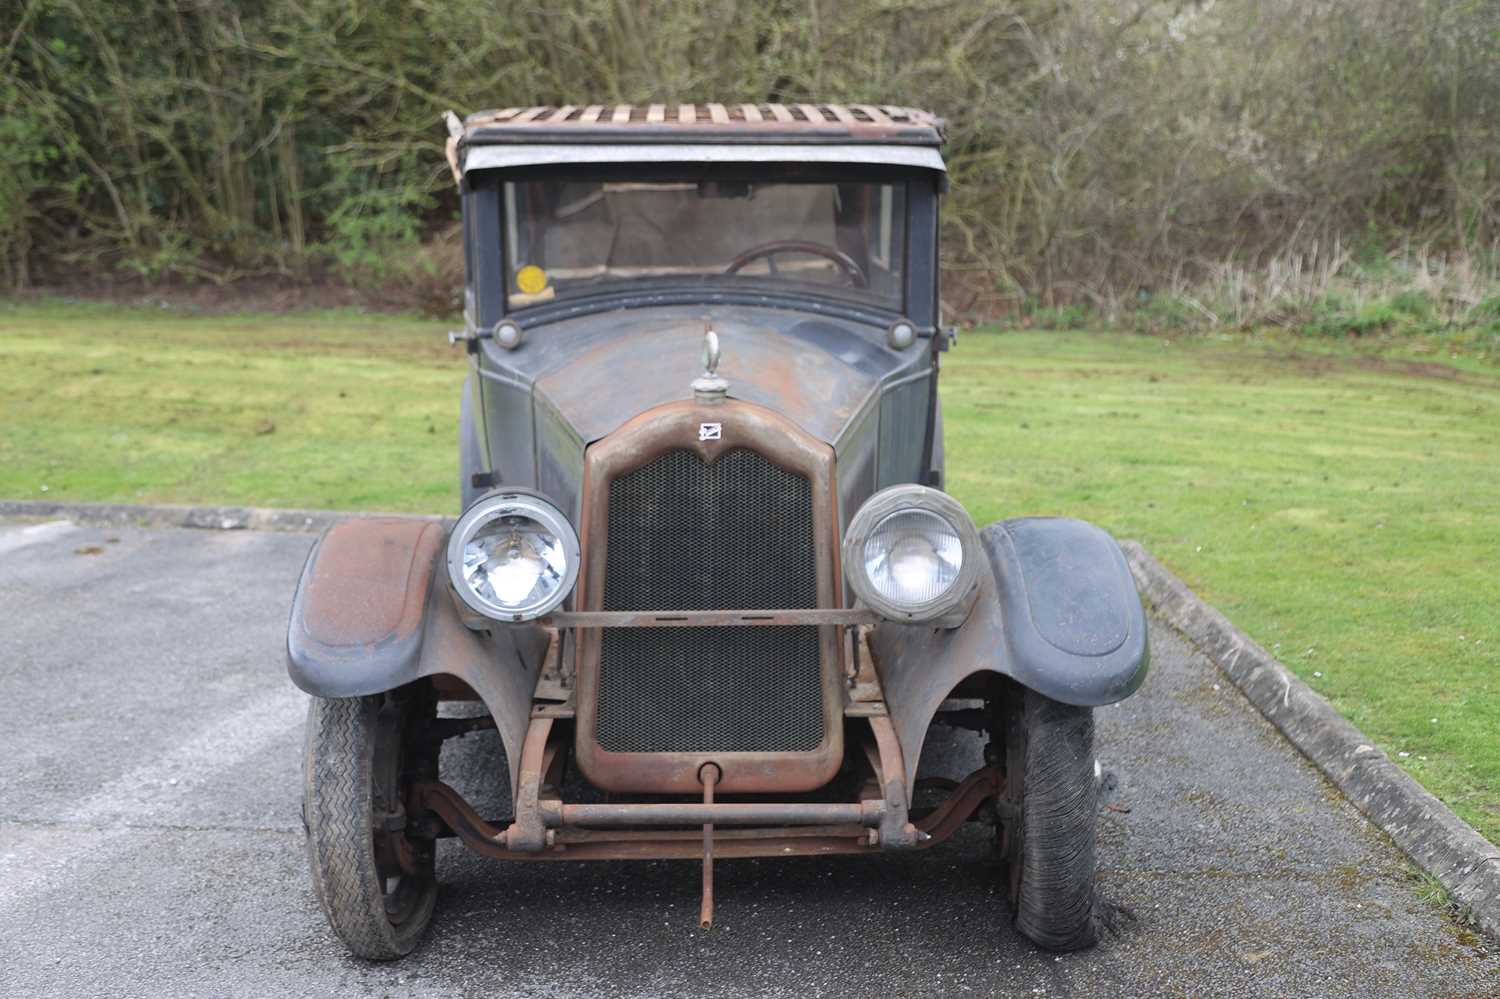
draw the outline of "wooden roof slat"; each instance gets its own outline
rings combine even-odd
[[[631,126],[650,126],[650,133],[639,133],[646,142],[697,141],[729,141],[724,135],[736,129],[745,130],[749,141],[801,133],[803,142],[834,143],[848,137],[852,140],[940,146],[944,140],[942,119],[928,112],[894,105],[786,103],[683,104],[654,103],[635,105],[544,105],[478,111],[464,119],[464,127],[472,140],[481,144],[504,141],[499,133],[510,132],[510,141],[541,141],[545,135],[569,141],[581,134],[589,141],[605,141],[608,136],[628,135]],[[893,126],[922,131],[896,135]],[[681,129],[681,140],[669,133]],[[567,136],[576,127],[585,131]],[[497,135],[483,136],[491,128]]]

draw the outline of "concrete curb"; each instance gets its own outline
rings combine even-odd
[[[424,515],[256,508],[252,507],[103,504],[0,500],[0,517],[45,518],[65,519],[88,526],[172,527],[218,530],[250,530],[309,533],[320,533],[341,520],[396,517],[444,523],[444,518]]]
[[[1390,759],[1325,700],[1195,593],[1136,542],[1123,542],[1122,546],[1145,600],[1210,658],[1285,737],[1317,766],[1368,819],[1385,832],[1414,863],[1439,881],[1459,906],[1472,914],[1480,929],[1500,941],[1500,850],[1457,816]]]

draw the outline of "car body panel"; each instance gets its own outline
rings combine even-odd
[[[381,519],[343,521],[328,530],[310,551],[293,602],[288,631],[288,654],[293,680],[303,689],[321,696],[350,697],[398,686],[414,669],[419,655],[430,579],[445,533],[440,524],[428,521]]]
[[[311,550],[299,581],[289,619],[287,648],[289,676],[298,687],[313,696],[336,698],[366,696],[398,688],[426,676],[451,675],[463,681],[485,704],[496,722],[515,783],[534,690],[549,641],[547,630],[535,625],[510,626],[485,633],[467,628],[456,606],[442,561],[447,528],[436,521],[405,518],[358,518],[334,524]]]
[[[901,351],[887,346],[884,329],[856,321],[777,308],[723,305],[710,307],[662,306],[597,314],[549,323],[511,351],[485,341],[479,355],[480,387],[490,439],[491,467],[503,484],[537,488],[575,517],[579,509],[584,450],[645,410],[692,398],[691,381],[702,372],[701,350],[705,329],[711,327],[720,338],[722,357],[718,372],[729,381],[728,397],[779,412],[806,433],[835,447],[843,519],[874,491],[893,484],[922,481],[921,454],[932,374],[929,344],[921,341]]]
[[[706,327],[717,332],[723,354],[718,373],[729,381],[731,397],[778,411],[808,433],[832,444],[881,379],[898,368],[902,358],[841,323],[777,311],[724,310],[693,316],[680,309],[637,312],[593,318],[594,335],[550,326],[544,336],[557,345],[556,362],[537,372],[535,391],[561,412],[586,443],[600,439],[640,412],[687,397],[692,380],[702,373],[701,350]]]
[[[939,151],[931,147],[858,145],[814,146],[790,144],[760,145],[728,145],[720,143],[654,145],[622,143],[605,146],[572,143],[476,146],[466,154],[464,172],[500,168],[646,162],[661,163],[821,163],[920,168],[944,174],[946,167]]]
[[[1084,707],[1117,702],[1137,690],[1150,667],[1145,613],[1124,557],[1114,539],[1100,528],[1082,521],[1058,518],[1023,518],[991,524],[979,534],[991,571],[981,574],[980,593],[967,620],[955,630],[885,622],[871,632],[870,644],[905,761],[909,795],[926,733],[941,704],[967,679],[986,673],[1010,678],[1054,700]]]

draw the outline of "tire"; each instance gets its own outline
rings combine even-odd
[[[387,695],[340,699],[312,698],[307,721],[304,762],[304,816],[313,888],[332,929],[354,955],[373,960],[392,960],[413,951],[431,918],[436,898],[432,843],[404,838],[401,777],[404,743],[421,700]]]
[[[1099,914],[1095,894],[1098,794],[1093,747],[1094,725],[1092,708],[1068,706],[1027,689],[1017,691],[1000,706],[994,733],[1003,738],[1007,788],[999,808],[1000,848],[1017,929],[1040,947],[1053,951],[1070,951],[1092,947],[1099,938]]]

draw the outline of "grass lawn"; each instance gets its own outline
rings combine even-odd
[[[1475,362],[1432,363],[1301,341],[983,332],[966,335],[945,366],[943,384],[950,487],[980,521],[1055,512],[1094,520],[1122,537],[1135,537],[1330,700],[1404,767],[1493,841],[1500,841],[1500,442],[1500,371]],[[84,306],[0,307],[0,498],[205,503],[453,512],[457,506],[455,436],[462,353],[446,345],[441,324],[353,314],[194,318]]]
[[[1059,513],[1096,521],[1120,537],[1139,539],[1194,588],[1325,696],[1394,759],[1495,843],[1500,841],[1500,443],[1500,375],[1325,349],[1310,355],[1281,344],[1089,334],[975,334],[962,339],[943,380],[950,488],[981,522],[1022,514]]]
[[[465,369],[462,349],[449,347],[441,324],[349,312],[197,318],[96,306],[0,307],[0,496],[7,498],[222,504],[457,513],[456,437],[460,386]]]

